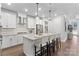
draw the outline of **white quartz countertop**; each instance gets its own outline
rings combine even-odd
[[[1,34],[4,36],[16,35],[18,34]]]
[[[23,37],[31,40],[35,40],[39,39],[43,37],[53,35],[50,33],[43,33],[42,35],[38,35],[32,34],[23,35]]]
[[[5,36],[16,35],[23,35],[28,33],[20,32],[22,33],[18,32],[13,32],[15,33],[11,32],[13,33],[1,33],[1,35]]]

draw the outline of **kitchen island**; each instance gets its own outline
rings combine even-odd
[[[25,55],[30,56],[34,56],[35,55],[35,51],[34,46],[35,44],[39,44],[47,42],[51,39],[49,39],[50,36],[54,36],[50,33],[45,33],[41,35],[30,34],[24,35],[23,36],[23,50],[25,54]],[[53,39],[53,38],[52,37],[52,39]]]

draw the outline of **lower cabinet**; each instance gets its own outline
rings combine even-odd
[[[17,45],[17,36],[11,36],[10,39],[10,43],[11,45],[9,46],[13,46]]]
[[[3,36],[2,41],[2,46],[0,47],[5,48],[6,48],[10,46],[10,40],[8,36]]]
[[[4,35],[2,39],[2,46],[1,44],[2,49],[14,46],[20,44],[24,43],[23,42],[23,40],[22,36],[14,35]]]
[[[22,44],[23,42],[23,37],[20,35],[16,36],[18,37],[17,41],[18,39],[18,44]]]

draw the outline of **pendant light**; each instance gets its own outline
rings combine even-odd
[[[36,3],[37,7],[37,14],[36,19],[39,19],[38,12],[38,7],[39,3]]]
[[[49,3],[49,16],[48,20],[51,21],[52,19],[51,14],[52,10],[51,12],[52,3]]]
[[[52,19],[51,14],[51,10],[49,10],[49,21],[53,20]]]

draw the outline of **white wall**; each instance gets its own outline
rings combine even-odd
[[[64,22],[63,17],[57,16],[59,17],[54,17],[56,18],[52,19],[52,21],[49,21],[48,26],[49,24],[49,28],[48,28],[50,33],[54,33],[52,34],[56,33],[60,33],[64,32]]]
[[[0,18],[1,20],[1,2],[0,4]],[[0,21],[0,22],[1,22],[2,21]]]
[[[61,38],[62,40],[66,37],[65,32],[65,24],[64,23],[65,21],[63,16],[58,16],[53,19],[51,20],[53,21],[49,21],[48,26],[48,31],[49,33],[53,33],[53,34],[57,33],[61,34]]]

